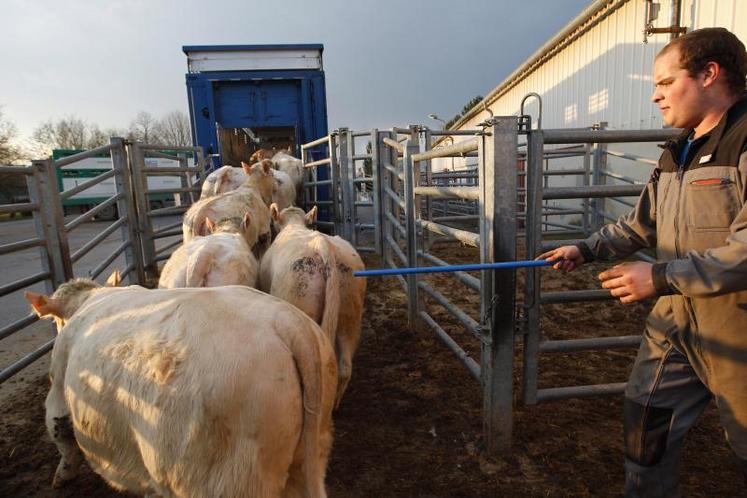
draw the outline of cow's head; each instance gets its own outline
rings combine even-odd
[[[242,168],[247,175],[247,179],[242,186],[252,187],[257,189],[266,205],[269,206],[272,199],[272,193],[274,185],[274,176],[272,172],[273,164],[270,159],[264,159],[257,163],[250,165],[242,161]]]
[[[55,321],[59,332],[66,322],[90,296],[91,292],[102,286],[91,279],[77,278],[63,284],[50,296],[27,291],[24,295],[34,311],[39,317]],[[107,280],[106,286],[111,287],[119,285],[121,278],[119,271],[114,271]]]
[[[283,228],[289,225],[294,224],[306,226],[313,224],[317,216],[317,207],[315,206],[307,213],[297,207],[291,206],[279,211],[277,204],[273,203],[270,207],[272,220],[278,232],[282,231]]]

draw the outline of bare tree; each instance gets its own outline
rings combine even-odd
[[[3,117],[2,108],[0,108],[0,164],[10,164],[19,159],[21,154],[18,149],[14,144],[14,140],[17,132],[14,124]]]
[[[186,114],[181,111],[176,110],[167,114],[156,123],[155,130],[157,136],[161,143],[165,145],[192,146],[191,133],[191,128],[189,119]]]
[[[33,131],[32,137],[38,150],[34,152],[46,155],[50,154],[52,149],[85,149],[89,144],[89,132],[87,123],[78,117],[72,115],[55,121],[48,121],[43,123]]]
[[[151,114],[145,111],[140,111],[135,118],[130,124],[130,129],[128,134],[128,138],[146,143],[159,143],[160,140],[156,132],[157,121]]]

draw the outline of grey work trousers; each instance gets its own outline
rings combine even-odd
[[[674,330],[660,331],[649,322],[625,392],[624,420],[625,430],[625,497],[680,497],[679,482],[679,460],[684,437],[707,406],[711,398],[715,398],[727,439],[740,461],[743,473],[747,467],[747,428],[738,422],[733,409],[745,409],[744,403],[729,403],[730,396],[721,394],[718,389],[709,388],[707,371],[697,372],[693,365],[700,365],[699,359],[687,357],[693,352],[684,353],[668,340]],[[747,392],[747,379],[745,379],[745,392]]]

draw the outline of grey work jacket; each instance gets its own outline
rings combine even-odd
[[[653,266],[653,280],[659,299],[646,325],[657,328],[688,355],[703,378],[718,381],[722,388],[745,390],[747,370],[747,214],[745,186],[747,181],[747,98],[741,98],[727,113],[699,147],[691,151],[686,161],[680,165],[677,160],[678,153],[691,130],[666,143],[657,168],[645,188],[632,212],[598,231],[579,245],[586,260],[623,258],[642,248],[655,248],[658,263]]]

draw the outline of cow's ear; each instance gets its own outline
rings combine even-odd
[[[306,225],[310,225],[314,223],[315,220],[316,222],[318,209],[315,205],[305,216],[305,221]]]
[[[121,282],[121,274],[118,270],[114,270],[111,274],[106,281],[105,285],[108,287],[118,287]]]
[[[267,159],[263,159],[261,162],[261,166],[263,174],[267,176],[272,174],[272,169],[273,164],[271,160]]]
[[[247,229],[251,224],[251,214],[248,212],[246,212],[242,220],[241,227],[242,232],[247,230]]]
[[[216,228],[215,224],[209,217],[205,219],[205,225],[209,234],[213,234]]]
[[[272,203],[270,207],[270,212],[272,220],[277,223],[279,222],[280,214],[277,203]]]
[[[248,176],[251,172],[251,165],[246,163],[247,162],[242,161],[241,164],[243,170]]]
[[[30,292],[25,292],[24,296],[31,306],[34,311],[38,316],[43,318],[49,316],[61,318],[62,316],[62,311],[58,301],[57,300],[38,293]]]

